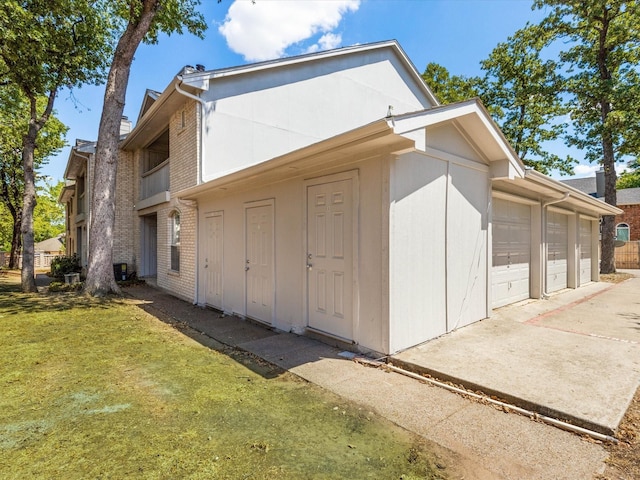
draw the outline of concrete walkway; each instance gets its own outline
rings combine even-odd
[[[492,318],[474,324],[394,356],[391,361],[414,371],[426,373],[502,399],[521,407],[611,436],[621,421],[640,382],[640,278],[635,277],[619,284],[595,283],[577,290],[570,290],[540,301],[528,301],[498,309]]]
[[[140,286],[126,289],[126,293],[137,299],[141,308],[164,320],[190,327],[191,336],[205,345],[214,346],[216,341],[250,352],[313,383],[364,406],[440,446],[454,465],[455,476],[468,479],[585,479],[603,471],[607,453],[599,443],[456,394],[398,374],[365,366],[345,358],[338,349],[309,338],[270,330],[234,317],[222,317],[215,311],[199,308],[150,287]],[[640,279],[633,279],[618,285],[601,283],[552,296],[549,300],[527,302],[498,310],[493,319],[481,322],[395,356],[392,361],[401,361],[414,369],[443,370],[443,378],[469,377],[467,381],[485,391],[494,389],[504,397],[521,398],[550,412],[568,411],[572,419],[587,419],[592,425],[613,429],[626,408],[640,377],[638,368],[640,324]]]

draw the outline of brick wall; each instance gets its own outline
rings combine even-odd
[[[630,240],[635,241],[640,240],[640,204],[633,205],[617,205],[625,212],[621,215],[616,216],[616,224],[625,223],[629,225],[630,229]]]
[[[196,235],[197,209],[193,206],[178,201],[176,195],[179,191],[197,184],[199,137],[199,119],[196,101],[186,101],[183,108],[179,109],[172,115],[169,126],[170,182],[171,202],[160,206],[157,210],[158,239],[157,244],[158,269],[157,282],[158,286],[167,290],[179,297],[192,301],[195,293],[196,263]],[[175,272],[170,269],[171,247],[171,214],[176,211],[180,213],[181,227],[180,258],[180,272]]]
[[[119,151],[116,182],[115,215],[115,223],[113,241],[112,255],[114,263],[127,263],[129,272],[137,270],[136,259],[136,251],[134,241],[134,226],[137,222],[137,216],[134,211],[136,188],[135,189],[136,179],[134,175],[134,166],[131,153],[122,151]]]
[[[183,109],[179,109],[171,116],[169,137],[170,157],[170,190],[172,194],[189,187],[196,185],[197,181],[199,138],[199,120],[197,102],[190,100],[184,103]],[[181,124],[184,117],[184,126]]]

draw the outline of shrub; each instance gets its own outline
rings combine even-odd
[[[66,292],[81,291],[83,286],[83,282],[72,283],[74,284],[68,284],[60,282],[51,282],[49,286],[49,292]]]
[[[51,276],[56,277],[61,277],[69,273],[73,273],[80,272],[81,268],[79,259],[77,255],[73,254],[68,256],[58,256],[51,260]]]

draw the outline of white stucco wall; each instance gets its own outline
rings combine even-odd
[[[203,195],[198,201],[200,229],[199,254],[201,261],[207,257],[203,235],[206,215],[212,212],[223,212],[224,224],[223,311],[246,315],[245,291],[245,206],[249,202],[271,199],[274,206],[275,246],[275,304],[272,326],[285,331],[303,332],[307,324],[306,258],[305,189],[305,179],[319,177],[319,173],[310,173],[304,176],[269,185],[258,185],[233,193],[212,193]],[[363,350],[384,351],[388,325],[382,315],[384,296],[382,281],[382,251],[383,235],[381,231],[382,189],[381,181],[383,160],[378,157],[340,169],[321,172],[323,176],[346,171],[355,171],[357,175],[359,206],[357,218],[359,233],[356,245],[359,260],[355,270],[359,273],[354,299],[357,314],[354,320],[354,340]],[[200,268],[198,299],[200,305],[206,302],[204,274],[206,269]]]
[[[203,180],[207,181],[220,176],[353,129],[385,117],[391,104],[395,114],[420,110],[431,106],[423,91],[416,87],[415,81],[390,48],[363,52],[347,56],[327,58],[284,67],[214,79],[202,97],[207,102],[205,128],[205,149],[207,153],[203,169]]]
[[[399,156],[392,166],[390,179],[389,272],[389,297],[390,351],[395,352],[415,345],[460,327],[487,317],[488,239],[489,188],[488,167],[481,163],[446,155],[441,158],[415,152]]]

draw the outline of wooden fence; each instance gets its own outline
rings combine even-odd
[[[34,257],[34,265],[36,269],[46,269],[50,268],[52,259],[57,257],[61,255],[56,254],[52,254],[36,253]],[[10,254],[7,252],[0,252],[0,267],[8,267],[10,258]],[[22,255],[19,256],[18,268],[22,268]]]
[[[617,269],[640,269],[640,241],[631,241],[620,247],[615,247],[615,261]]]

